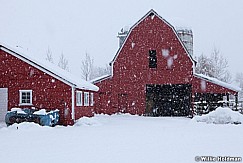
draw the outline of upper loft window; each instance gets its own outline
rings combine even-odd
[[[19,90],[20,99],[19,104],[22,105],[32,105],[32,90]]]
[[[149,50],[149,68],[157,68],[157,61],[156,50]]]

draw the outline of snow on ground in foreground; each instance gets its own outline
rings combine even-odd
[[[6,124],[4,122],[0,122],[0,130],[2,127],[6,127]]]
[[[75,163],[85,162],[86,163],[150,163],[160,163],[164,162],[175,163],[193,163],[195,156],[239,156],[243,157],[243,141],[242,137],[243,133],[243,125],[222,124],[218,125],[213,124],[199,123],[186,118],[154,117],[145,117],[126,115],[115,115],[111,116],[105,115],[97,115],[92,118],[83,118],[77,122],[75,126],[70,127],[57,126],[53,128],[49,127],[44,127],[31,123],[15,124],[9,127],[2,127],[0,130],[0,141],[1,147],[0,158],[0,162],[7,163],[17,162],[20,163],[39,163],[44,162]]]
[[[198,122],[202,122],[218,124],[239,124],[239,123],[243,124],[243,115],[238,112],[234,111],[233,112],[230,108],[224,107],[226,108],[220,107],[219,107],[214,111],[210,112],[210,113],[205,115],[193,117],[195,118],[192,119]]]

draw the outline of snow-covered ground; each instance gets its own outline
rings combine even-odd
[[[64,163],[122,163],[161,163],[165,162],[170,163],[188,163],[195,162],[195,156],[234,156],[243,157],[243,125],[223,124],[215,124],[199,123],[193,120],[187,118],[153,117],[146,117],[126,115],[115,115],[111,116],[105,115],[97,115],[92,118],[83,118],[78,121],[75,126],[67,127],[57,126],[53,128],[49,127],[41,127],[36,124],[31,123],[15,124],[9,127],[2,126],[0,130],[0,162],[5,163],[27,163],[53,162]]]
[[[195,118],[192,119],[198,122],[212,123],[217,124],[243,124],[243,115],[241,113],[234,111],[233,112],[230,108],[224,107],[218,107],[216,110],[209,113],[205,115],[193,117]]]
[[[6,127],[6,124],[4,122],[0,122],[0,130],[2,127]]]

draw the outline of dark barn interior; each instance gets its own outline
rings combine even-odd
[[[194,96],[194,110],[195,114],[199,115],[209,113],[209,112],[214,110],[218,107],[221,106],[221,108],[224,104],[223,103],[223,97],[229,95],[222,93],[195,93]]]
[[[191,85],[187,84],[171,84],[167,85],[146,85],[146,111],[145,115],[152,116],[188,116],[190,112],[191,104]]]

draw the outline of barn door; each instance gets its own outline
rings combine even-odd
[[[146,85],[146,115],[159,116],[185,116],[189,115],[190,108],[191,104],[191,85],[187,84],[170,84],[166,85]]]
[[[5,120],[5,116],[7,112],[8,102],[8,89],[6,88],[0,88],[0,122],[4,122]]]

